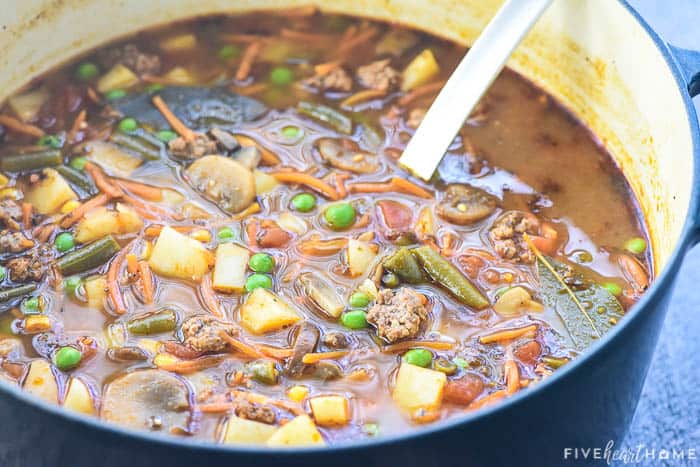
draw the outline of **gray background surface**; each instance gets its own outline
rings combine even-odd
[[[700,245],[688,255],[680,272],[661,337],[631,429],[621,447],[633,449],[642,444],[655,449],[695,448],[699,460],[700,455],[700,287]],[[674,45],[700,51],[700,0],[628,0],[666,41]],[[656,460],[641,465],[668,466],[700,465],[700,460],[691,461],[667,461]],[[700,113],[700,96],[695,101],[696,108]],[[619,462],[614,466],[619,467],[626,464]]]

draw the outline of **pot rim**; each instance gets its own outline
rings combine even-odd
[[[164,447],[179,449],[192,449],[204,452],[253,454],[267,456],[294,456],[320,454],[332,452],[349,452],[357,449],[374,448],[397,443],[452,429],[462,425],[485,419],[498,412],[508,410],[567,378],[581,366],[593,359],[621,335],[642,313],[646,313],[671,286],[686,251],[693,243],[693,237],[696,232],[693,221],[695,213],[700,210],[700,124],[682,72],[667,44],[626,0],[617,0],[644,30],[653,41],[671,72],[681,93],[691,134],[693,151],[692,155],[694,164],[690,200],[686,217],[680,237],[663,271],[652,283],[641,299],[620,322],[570,363],[559,369],[540,383],[525,391],[521,391],[495,405],[483,408],[472,413],[413,429],[407,433],[399,433],[357,441],[346,442],[331,446],[288,448],[274,448],[223,444],[201,439],[190,439],[131,429],[101,420],[96,417],[79,414],[33,396],[18,386],[0,380],[0,393],[64,419],[68,422],[80,425],[96,432],[100,431],[125,439],[159,444]]]

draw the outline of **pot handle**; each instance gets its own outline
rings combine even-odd
[[[688,86],[688,90],[692,98],[700,94],[700,51],[689,50],[668,44],[669,49],[674,57],[679,67]]]

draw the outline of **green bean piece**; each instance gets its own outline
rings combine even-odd
[[[16,287],[2,290],[0,290],[0,302],[4,302],[12,299],[24,296],[33,292],[37,289],[37,284],[27,284],[20,286]]]
[[[434,250],[428,246],[424,246],[411,250],[423,269],[433,281],[443,286],[449,291],[461,302],[469,306],[480,310],[485,308],[490,305],[489,301],[476,286],[475,286],[458,270],[447,260]]]
[[[279,373],[273,361],[269,360],[257,360],[249,363],[247,366],[247,370],[251,377],[253,379],[263,384],[272,385],[277,384]]]
[[[553,369],[557,369],[569,362],[569,359],[561,357],[543,356],[542,361],[548,366]]]
[[[0,171],[17,172],[33,170],[57,166],[62,163],[62,156],[60,151],[55,149],[51,149],[3,156],[0,159]]]
[[[71,252],[59,258],[57,264],[60,270],[63,275],[71,275],[80,273],[104,264],[116,254],[121,248],[115,239],[110,235]]]
[[[320,121],[329,125],[333,128],[342,133],[348,135],[352,134],[353,128],[353,123],[350,118],[332,108],[323,105],[302,101],[297,105],[297,111],[301,114]]]
[[[445,358],[441,358],[436,359],[433,363],[433,369],[444,373],[449,376],[455,374],[459,369],[457,364]]]
[[[405,248],[401,248],[383,262],[383,268],[397,275],[405,282],[415,284],[425,282],[425,277],[421,268],[418,262],[409,249]]]
[[[391,272],[388,272],[382,275],[381,281],[384,286],[390,288],[395,288],[399,286],[400,285],[400,281],[399,277],[395,274]]]
[[[141,156],[146,160],[156,160],[160,159],[161,155],[160,149],[161,147],[160,141],[155,137],[148,135],[140,129],[138,129],[131,133],[114,132],[110,137],[110,141],[136,153]]]
[[[62,165],[55,169],[67,180],[88,194],[93,195],[97,193],[97,190],[91,178],[86,175],[85,173],[70,166]]]
[[[133,334],[140,335],[148,335],[174,331],[177,326],[177,315],[172,309],[166,309],[161,311],[138,318],[131,319],[127,323],[127,330]]]

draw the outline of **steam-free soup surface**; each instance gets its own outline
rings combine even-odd
[[[458,134],[432,183],[423,183],[398,168],[396,161],[442,84],[466,50],[451,42],[400,26],[303,10],[201,19],[146,32],[99,49],[31,83],[5,103],[0,114],[2,311],[0,347],[2,378],[61,406],[135,428],[226,443],[281,445],[333,444],[401,432],[496,404],[557,371],[618,322],[648,286],[652,268],[643,225],[624,177],[587,129],[541,90],[506,69]]]

